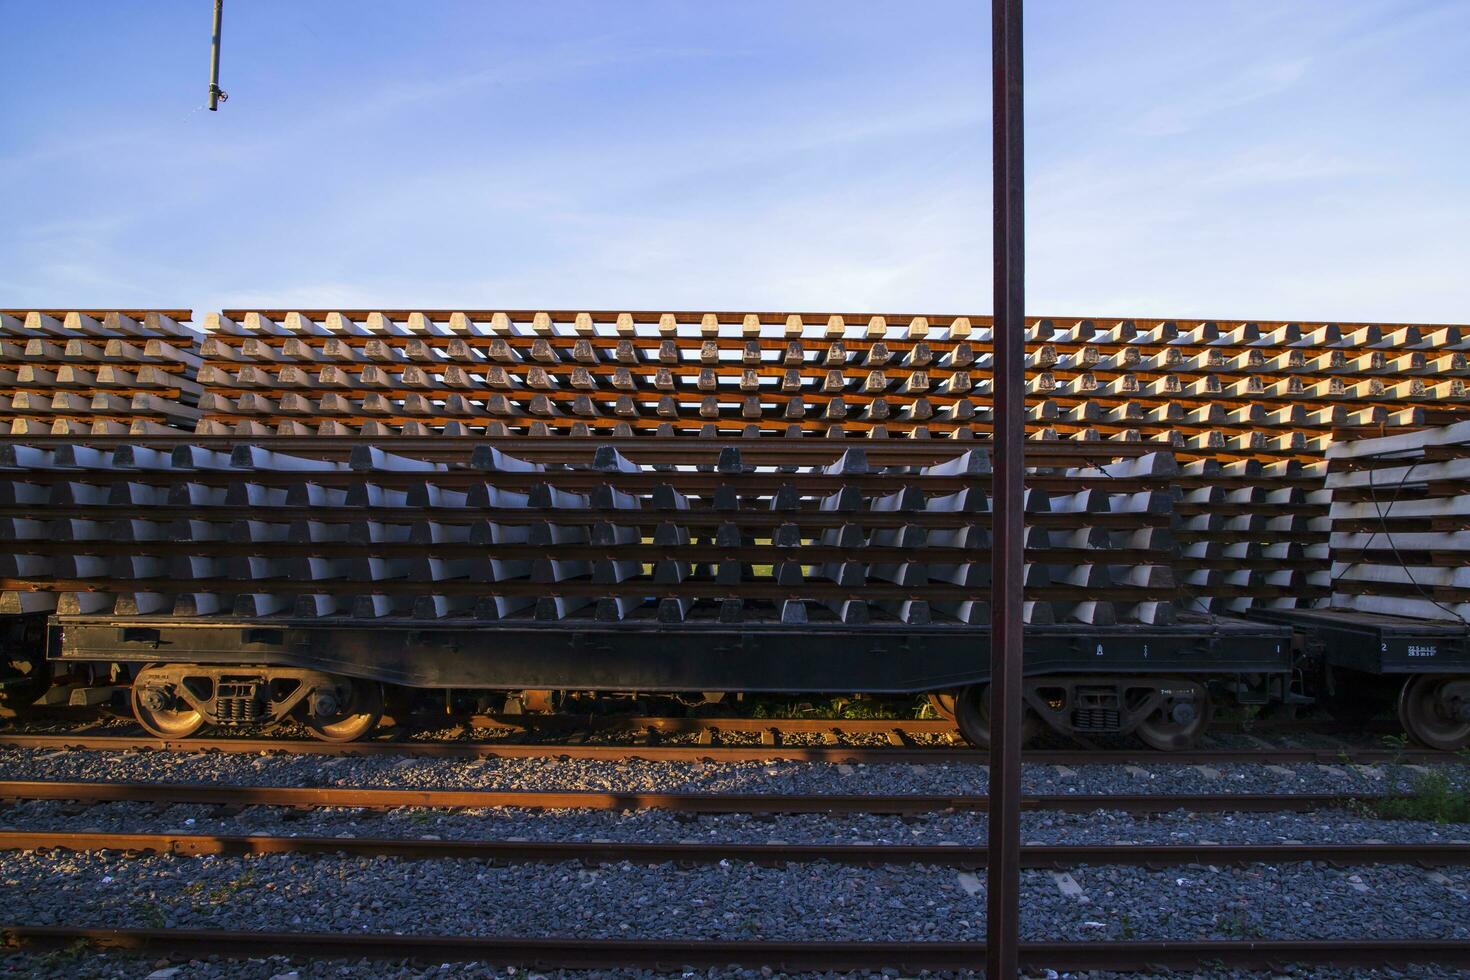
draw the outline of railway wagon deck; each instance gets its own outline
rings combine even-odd
[[[319,735],[365,734],[381,705],[375,686],[521,692],[584,691],[692,693],[712,700],[727,692],[851,692],[881,694],[928,693],[972,741],[984,743],[989,627],[890,623],[793,625],[776,621],[659,623],[654,616],[600,624],[595,619],[485,623],[400,619],[321,621],[296,619],[63,616],[53,618],[51,659],[64,662],[128,664],[139,671],[132,687],[139,718],[162,735],[188,734],[203,724],[268,721],[302,709],[318,721]],[[1220,696],[1257,705],[1285,697],[1293,661],[1287,628],[1235,619],[1200,617],[1166,626],[1049,624],[1027,632],[1026,691],[1032,734],[1044,725],[1069,734],[1134,732],[1164,748],[1193,742]]]

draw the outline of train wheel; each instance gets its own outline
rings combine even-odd
[[[1446,751],[1455,751],[1470,746],[1470,718],[1464,705],[1458,705],[1458,712],[1444,695],[1443,687],[1457,678],[1446,675],[1418,675],[1408,679],[1401,692],[1398,703],[1398,713],[1401,725],[1410,736],[1430,748]]]
[[[366,735],[376,727],[383,713],[383,694],[381,684],[339,677],[331,688],[318,688],[311,696],[303,720],[314,736],[325,741],[342,742],[353,741]]]
[[[206,722],[201,713],[180,696],[174,684],[150,679],[150,668],[144,668],[135,679],[131,687],[130,699],[134,715],[139,724],[153,735],[163,738],[186,738],[196,733]]]
[[[951,692],[932,692],[927,694],[928,703],[931,708],[940,718],[951,722],[955,722],[955,695]]]
[[[991,686],[977,684],[963,689],[952,697],[954,720],[962,735],[976,747],[986,748],[990,747]],[[1021,742],[1023,746],[1039,735],[1045,724],[1030,709],[1022,707]]]
[[[1207,728],[1213,715],[1213,706],[1207,690],[1201,684],[1180,681],[1174,684],[1159,707],[1139,724],[1135,731],[1139,738],[1150,747],[1163,751],[1177,751],[1192,747]]]

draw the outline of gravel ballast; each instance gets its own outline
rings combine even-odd
[[[988,821],[982,812],[938,812],[915,817],[870,814],[700,815],[652,810],[624,811],[494,809],[451,811],[409,807],[384,812],[338,808],[303,810],[257,806],[226,816],[213,807],[187,804],[146,812],[133,803],[104,803],[80,810],[58,801],[31,801],[0,809],[0,830],[183,834],[468,839],[523,839],[533,841],[679,842],[889,844],[984,844]],[[1022,812],[1023,841],[1036,844],[1179,844],[1344,843],[1378,841],[1397,843],[1470,842],[1470,825],[1378,820],[1351,812],[1248,814],[1174,812],[1149,816],[1105,810],[1084,814]]]
[[[984,875],[930,866],[864,868],[817,863],[767,867],[737,862],[698,866],[557,863],[501,866],[474,860],[415,860],[283,855],[199,858],[91,853],[9,853],[0,858],[0,885],[12,923],[114,926],[633,938],[928,941],[984,939]],[[1157,870],[1111,866],[1023,872],[1023,938],[1037,940],[1470,938],[1470,869],[1387,866],[1342,869],[1297,862],[1243,867],[1182,866]],[[523,759],[474,760],[0,749],[0,779],[163,782],[284,786],[814,794],[985,794],[988,770],[975,764],[848,765],[802,762],[728,763]],[[58,802],[32,801],[0,809],[0,829],[191,834],[647,842],[984,844],[985,814],[941,812],[914,817],[857,814],[699,815],[663,811],[395,810],[252,808],[233,814],[199,804],[156,809],[123,802],[78,809]],[[1032,844],[1470,842],[1470,825],[1376,820],[1356,812],[1138,815],[1102,811],[1089,814],[1024,813],[1022,839]],[[1409,790],[1428,768],[1402,765],[1184,765],[1162,761],[1136,766],[1026,766],[1023,789],[1031,794],[1338,793],[1364,796]],[[158,980],[228,977],[261,978],[487,976],[654,977],[645,971],[514,971],[490,965],[287,960],[166,962],[116,952],[70,955],[14,954],[0,961],[0,975],[131,978],[176,969]],[[1446,977],[1454,972],[1422,967],[1401,971],[1299,970],[1302,976]],[[1470,765],[1450,761],[1431,766],[1457,786],[1470,785]],[[720,970],[710,976],[765,977],[770,971]],[[1281,976],[1210,971],[1209,976]]]
[[[230,858],[31,852],[6,855],[3,878],[8,918],[23,924],[87,923],[95,927],[213,928],[435,934],[756,940],[981,940],[984,935],[983,877],[930,866],[859,868],[819,863],[766,867],[735,861],[678,869],[665,865],[493,865],[477,860],[404,860],[331,856],[270,855]],[[1022,935],[1034,939],[1225,939],[1470,938],[1470,869],[1390,866],[1343,868],[1293,863],[1232,868],[1188,866],[1157,871],[1130,867],[1079,867],[1067,873],[1022,872]]]
[[[19,953],[0,960],[0,975],[22,975],[43,980],[227,980],[335,980],[370,977],[386,980],[432,980],[436,978],[527,980],[692,980],[696,977],[723,980],[766,980],[771,976],[799,977],[803,980],[857,980],[867,978],[910,976],[892,968],[881,972],[777,974],[770,970],[727,967],[700,971],[657,972],[638,970],[544,971],[477,963],[414,964],[403,961],[373,960],[301,960],[282,956],[247,960],[196,960],[172,962],[121,953],[109,953],[64,957]],[[1226,971],[1126,974],[1103,971],[1070,972],[1059,975],[1066,980],[1178,980],[1207,976],[1214,980],[1276,980],[1283,977],[1310,977],[1316,980],[1434,980],[1460,974],[1424,965],[1388,970],[1337,969],[1284,965],[1281,969],[1265,971]],[[926,977],[980,976],[976,973],[924,973]]]
[[[988,768],[975,764],[871,765],[784,761],[757,763],[535,758],[489,759],[364,758],[291,755],[11,749],[0,751],[0,780],[23,780],[180,782],[315,787],[352,787],[561,791],[813,794],[984,794],[987,790]],[[1141,766],[1090,765],[1074,767],[1026,765],[1022,791],[1032,794],[1102,794],[1347,793],[1367,795],[1408,790],[1428,767],[1385,764],[1370,766],[1299,764],[1278,766],[1257,764],[1202,766],[1162,762]],[[1457,785],[1470,784],[1470,765],[1458,762],[1435,765]]]

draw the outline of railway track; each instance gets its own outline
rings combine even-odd
[[[740,861],[769,865],[820,861],[863,866],[922,864],[969,869],[984,868],[988,856],[986,847],[947,845],[679,842],[657,843],[597,841],[452,840],[395,838],[42,831],[0,831],[0,851],[65,850],[201,856],[350,854],[358,856],[421,859],[472,859],[508,862],[562,862],[696,865]],[[1080,865],[1131,865],[1153,867],[1194,864],[1237,865],[1256,863],[1321,862],[1340,865],[1409,864],[1430,867],[1470,864],[1470,843],[1438,843],[1424,844],[1359,843],[1347,844],[1170,844],[1024,845],[1021,850],[1022,868],[1065,868]]]
[[[509,743],[505,742],[380,740],[343,743],[280,737],[242,737],[170,739],[130,735],[51,734],[40,735],[0,733],[0,748],[55,750],[202,752],[245,754],[275,753],[340,757],[395,757],[437,759],[552,758],[622,761],[626,760],[741,762],[796,761],[863,764],[988,764],[990,755],[984,750],[942,747],[836,745],[584,744],[558,742]],[[1457,754],[1437,750],[1348,747],[1335,748],[1198,749],[1166,753],[1144,747],[1116,750],[1027,750],[1023,760],[1035,765],[1207,765],[1308,763],[1373,765],[1380,764],[1418,764],[1459,761]]]
[[[954,722],[944,718],[843,718],[819,717],[735,718],[553,712],[520,714],[384,714],[378,730],[397,733],[457,727],[467,731],[482,730],[560,737],[620,733],[636,736],[691,735],[707,740],[722,735],[754,735],[775,744],[788,735],[815,735],[820,737],[881,736],[890,741],[921,737],[964,744]],[[1319,719],[1273,718],[1248,721],[1224,720],[1211,722],[1208,732],[1222,734],[1361,736],[1394,734],[1400,731],[1396,724],[1374,721],[1354,725]],[[0,720],[14,726],[45,723],[94,725],[109,721],[134,721],[130,711],[100,706],[33,705],[19,710],[0,705]]]
[[[0,942],[22,950],[88,947],[176,957],[207,956],[258,958],[261,950],[301,957],[414,959],[434,962],[473,960],[548,968],[631,967],[662,969],[740,965],[793,971],[897,967],[904,970],[973,970],[984,960],[985,946],[975,942],[848,942],[732,941],[689,939],[615,940],[512,936],[408,936],[373,933],[237,932],[192,929],[0,926]],[[934,865],[966,870],[984,867],[985,848],[943,845],[760,844],[406,839],[19,831],[0,833],[0,850],[105,851],[190,857],[284,854],[307,856],[342,854],[375,858],[477,860],[504,863],[556,862],[670,864],[680,867],[734,861],[768,865],[820,862],[859,866]],[[1470,941],[1407,939],[1360,942],[1275,940],[1051,942],[1024,945],[1021,966],[1032,970],[1198,968],[1273,968],[1285,963],[1365,967],[1422,962],[1445,966],[1470,965]],[[1031,869],[1059,869],[1087,865],[1164,866],[1320,862],[1356,867],[1378,864],[1411,864],[1429,867],[1470,865],[1470,844],[1363,844],[1185,845],[1030,845],[1021,849],[1021,865]]]
[[[828,813],[915,814],[948,811],[988,812],[990,799],[982,795],[884,794],[820,795],[567,791],[513,791],[256,786],[151,782],[74,782],[47,780],[0,782],[0,801],[58,800],[82,803],[137,802],[161,805],[183,804],[388,809],[407,807],[455,809],[510,807],[533,809],[630,810],[656,809],[698,813]],[[1359,795],[1307,793],[1228,794],[1072,794],[1026,795],[1021,798],[1022,809],[1061,812],[1123,811],[1133,813],[1157,813],[1183,809],[1199,812],[1304,812],[1350,806],[1366,797]]]
[[[528,936],[403,936],[374,933],[246,932],[181,929],[0,926],[0,941],[17,950],[92,947],[171,956],[260,957],[262,949],[291,956],[512,963],[541,968],[656,968],[750,966],[792,971],[845,969],[974,970],[984,962],[985,946],[975,942],[813,942],[677,939],[613,940]],[[320,858],[340,853],[365,858],[484,861],[505,865],[564,862],[659,865],[687,868],[726,861],[769,866],[826,863],[853,867],[934,866],[969,871],[985,866],[986,848],[950,845],[478,840],[24,830],[0,832],[0,851],[81,851],[225,858],[273,854]],[[509,792],[145,783],[0,782],[0,802],[48,799],[90,804],[125,800],[156,808],[176,804],[217,806],[224,815],[250,806],[392,808],[662,809],[698,813],[915,814],[988,810],[987,797],[955,795],[804,795],[696,793]],[[56,736],[0,735],[0,745],[256,753],[278,751],[326,755],[455,758],[563,755],[580,758],[826,758],[833,761],[986,762],[984,752],[945,748],[841,746],[602,745],[384,741],[338,744],[277,738],[173,741],[82,733]],[[1431,963],[1444,967],[1470,966],[1470,941],[1406,939],[1367,942],[1262,940],[1051,942],[1024,945],[1021,965],[1029,969],[1271,968],[1285,963],[1362,967]],[[1023,848],[1020,861],[1028,869],[1062,869],[1083,866],[1236,866],[1314,863],[1360,868],[1373,865],[1468,866],[1470,844],[1031,845]],[[1296,812],[1348,807],[1361,797],[1331,794],[1089,795],[1026,796],[1021,805],[1031,810],[1161,812]],[[1356,762],[1446,759],[1454,756],[1386,750],[1277,749],[1269,750],[1208,750],[1186,753],[1066,751],[1030,752],[1029,761],[1058,764],[1138,762],[1194,764],[1252,761]],[[831,720],[799,720],[802,725],[833,729]]]
[[[731,941],[676,939],[641,940],[407,935],[392,933],[323,933],[173,929],[122,929],[0,925],[0,939],[11,948],[41,949],[73,947],[78,942],[100,948],[187,956],[260,957],[263,952],[326,958],[376,958],[530,964],[543,969],[725,967],[734,964],[791,971],[872,969],[887,964],[907,970],[976,970],[985,962],[985,944],[973,942],[827,942]],[[1205,962],[1219,968],[1266,969],[1289,963],[1360,968],[1425,962],[1445,966],[1470,966],[1470,940],[1399,939],[1395,940],[1268,940],[1033,942],[1020,944],[1020,967],[1025,970],[1082,970],[1155,971],[1162,968],[1193,969]]]
[[[987,753],[938,743],[953,728],[945,721],[874,719],[619,719],[604,725],[480,718],[475,726],[496,729],[506,740],[406,740],[400,736],[343,744],[279,737],[167,740],[128,734],[0,732],[0,746],[38,750],[146,751],[445,759],[536,758],[750,761],[794,760],[876,764],[984,765]],[[976,942],[814,942],[676,939],[612,940],[530,936],[402,936],[377,933],[235,932],[189,929],[52,927],[0,925],[0,942],[19,951],[88,946],[158,956],[260,957],[263,949],[290,956],[511,963],[541,968],[657,968],[749,966],[793,971],[846,969],[975,970],[984,962],[985,946]],[[554,841],[111,832],[18,829],[0,832],[0,851],[88,852],[230,858],[270,855],[484,861],[500,865],[556,863],[666,865],[681,869],[727,861],[772,867],[824,863],[853,867],[936,866],[966,872],[985,867],[986,848],[945,844],[902,844]],[[0,782],[0,803],[47,799],[87,804],[126,801],[142,804],[144,817],[174,803],[214,806],[224,815],[252,806],[367,808],[665,809],[694,813],[916,814],[988,810],[987,797],[956,795],[814,795],[369,789],[150,783]],[[1407,939],[1364,942],[1271,940],[1040,942],[1022,946],[1022,967],[1033,970],[1118,970],[1272,968],[1286,963],[1353,968],[1429,963],[1444,967],[1470,966],[1470,941]],[[1136,867],[1290,865],[1470,867],[1470,843],[1267,844],[1029,845],[1019,855],[1023,868]],[[1391,748],[1267,746],[1257,749],[1202,749],[1186,751],[1051,749],[1028,751],[1026,760],[1037,765],[1415,764],[1456,761],[1453,754]],[[1059,794],[1024,797],[1023,808],[1064,812],[1299,812],[1348,807],[1363,797],[1337,794]],[[639,732],[638,744],[588,744],[575,741],[583,731]],[[715,744],[721,734],[760,735],[760,744]],[[699,742],[659,743],[663,734],[697,735]],[[868,744],[841,744],[850,735],[867,736]]]

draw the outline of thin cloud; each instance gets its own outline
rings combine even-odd
[[[1228,77],[1212,85],[1176,94],[1170,102],[1152,107],[1141,114],[1129,129],[1133,134],[1143,136],[1177,136],[1201,130],[1220,114],[1247,106],[1283,93],[1307,76],[1311,61],[1308,57],[1288,61],[1248,64]]]
[[[857,308],[984,312],[990,307],[988,72],[983,13],[958,0],[907,7],[753,1],[747,5],[446,4],[409,15],[406,7],[258,2],[249,13],[280,43],[263,59],[227,47],[227,86],[237,96],[217,114],[192,112],[198,65],[185,69],[147,15],[104,7],[65,34],[68,63],[103,63],[117,48],[157,51],[106,80],[55,68],[60,16],[36,6],[0,70],[1,287],[7,305],[331,306]],[[1464,37],[1470,34],[1470,4],[1440,0],[1301,0],[1292,4],[1056,3],[1028,11],[1028,304],[1039,312],[1462,321],[1470,304],[1470,189]]]

